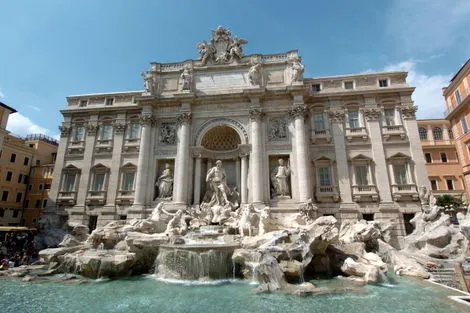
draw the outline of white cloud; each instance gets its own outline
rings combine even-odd
[[[5,98],[5,94],[3,93],[1,89],[0,90],[0,98]]]
[[[39,107],[32,105],[28,105],[29,108],[38,112],[41,111]]]
[[[407,81],[409,85],[416,88],[413,95],[414,104],[418,106],[417,118],[422,119],[443,118],[443,113],[445,109],[444,99],[442,95],[442,88],[448,85],[452,76],[451,74],[445,75],[428,75],[418,70],[416,66],[418,63],[412,60],[408,60],[403,62],[387,66],[382,70],[387,71],[407,71],[408,73]]]
[[[408,52],[423,53],[430,54],[442,49],[448,48],[454,44],[460,36],[466,37],[470,23],[470,1],[466,0],[396,0],[392,2],[386,18],[387,31],[400,42]]]
[[[11,132],[16,135],[23,136],[30,134],[37,134],[39,133],[54,137],[58,135],[52,132],[48,129],[42,127],[36,124],[27,117],[22,115],[23,114],[16,112],[18,113],[11,114],[8,121],[7,126],[7,130]]]

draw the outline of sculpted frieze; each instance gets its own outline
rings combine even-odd
[[[162,123],[159,129],[159,142],[163,144],[172,145],[176,144],[176,123]]]
[[[287,128],[287,119],[284,115],[283,117],[273,118],[269,120],[269,126],[268,137],[270,141],[278,141],[287,140],[288,138],[287,133],[288,135]]]
[[[406,106],[401,106],[397,108],[401,111],[401,113],[404,119],[416,119],[416,116],[417,106],[412,105],[408,105]]]

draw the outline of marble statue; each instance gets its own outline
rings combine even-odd
[[[228,52],[230,59],[241,59],[243,56],[243,51],[242,44],[245,44],[249,42],[247,40],[235,37],[234,39],[233,37],[231,44],[229,45]]]
[[[173,191],[173,174],[169,163],[165,163],[165,168],[157,179],[156,186],[157,184],[158,190],[158,198],[163,199],[171,199]]]
[[[146,93],[150,94],[154,94],[155,92],[155,86],[156,82],[151,72],[141,72],[141,76],[143,77],[144,81],[144,88]]]
[[[304,224],[309,224],[313,222],[317,217],[317,209],[313,204],[313,202],[311,198],[309,198],[306,203],[303,203],[299,205],[299,213],[298,218],[303,221]]]
[[[261,84],[261,64],[259,63],[255,64],[253,64],[248,73],[249,80],[251,85],[254,86],[260,86]]]
[[[266,206],[260,213],[259,223],[258,230],[258,235],[260,236],[270,231],[271,221],[271,208],[268,206]]]
[[[239,232],[240,236],[244,237],[245,235],[245,230],[248,230],[248,236],[252,237],[252,227],[255,225],[252,225],[252,214],[254,214],[254,208],[253,204],[246,204],[241,211],[241,215],[238,224]]]
[[[192,74],[189,68],[187,67],[186,66],[180,76],[179,85],[179,91],[189,91],[191,90],[192,78]]]
[[[302,80],[303,78],[304,70],[304,66],[301,62],[301,58],[299,57],[295,57],[292,62],[291,69],[291,82],[297,82]]]
[[[200,50],[199,51],[201,57],[201,61],[204,66],[208,61],[209,60],[213,58],[215,51],[214,45],[207,43],[208,42],[204,40],[195,47]]]
[[[274,188],[274,196],[290,196],[289,189],[288,179],[290,174],[290,170],[288,166],[284,165],[284,159],[280,158],[278,161],[279,165],[275,167],[271,174],[271,181]]]
[[[206,182],[209,183],[210,188],[213,194],[211,201],[214,204],[218,205],[223,206],[230,203],[228,199],[227,195],[230,191],[229,187],[227,186],[226,181],[227,176],[225,170],[222,166],[222,160],[216,160],[216,166],[212,167],[208,172],[206,176]]]
[[[419,198],[422,206],[424,205],[428,205],[430,200],[431,192],[431,190],[428,190],[426,186],[421,186],[419,189]]]
[[[169,235],[182,235],[186,234],[187,229],[187,225],[183,214],[185,212],[181,209],[176,212],[176,213],[173,217],[169,222],[167,226],[167,228],[165,232]]]

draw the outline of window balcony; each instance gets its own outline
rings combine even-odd
[[[346,135],[346,139],[350,142],[351,142],[356,138],[364,140],[362,141],[366,141],[368,140],[368,136],[367,131],[365,127],[359,127],[355,128],[346,128],[346,132],[345,133]]]
[[[116,198],[116,204],[132,204],[134,200],[135,192],[134,190],[118,190],[118,194]]]
[[[60,205],[74,205],[76,204],[76,200],[77,192],[75,191],[59,191],[58,197],[56,202]]]
[[[69,142],[68,148],[67,150],[68,154],[75,155],[81,155],[84,153],[85,145],[85,141],[73,141]]]
[[[361,201],[376,201],[380,198],[379,197],[376,185],[353,185],[352,188],[354,201],[360,202]]]
[[[106,203],[107,191],[88,191],[86,200],[86,204],[90,205],[93,204],[97,204],[102,205]]]
[[[393,184],[392,187],[392,193],[394,201],[402,201],[402,200],[411,198],[415,201],[419,199],[418,192],[415,184]]]
[[[329,130],[325,129],[321,130],[320,129],[318,130],[313,130],[312,133],[312,142],[315,143],[323,142],[330,143],[331,141],[331,135]]]
[[[140,138],[135,138],[137,139],[125,139],[124,144],[124,151],[137,151],[138,153],[140,146]]]
[[[398,137],[403,140],[406,138],[406,133],[404,128],[403,125],[390,125],[386,126],[383,126],[382,128],[382,132],[384,139],[388,141],[389,140],[393,137]]]
[[[336,186],[330,185],[332,186],[317,186],[316,189],[316,197],[318,202],[338,202],[339,200],[339,196],[338,187]]]
[[[113,146],[113,141],[111,140],[97,140],[95,147],[95,151],[99,153],[108,153],[112,152]]]

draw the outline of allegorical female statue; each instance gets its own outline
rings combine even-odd
[[[279,165],[275,167],[271,173],[271,181],[274,188],[274,196],[290,196],[288,180],[290,174],[290,170],[288,166],[284,165],[284,159],[280,158],[278,161]]]
[[[173,189],[173,174],[169,163],[165,163],[165,169],[163,170],[161,174],[158,178],[156,184],[158,188],[158,198],[163,199],[168,199],[172,197]]]

